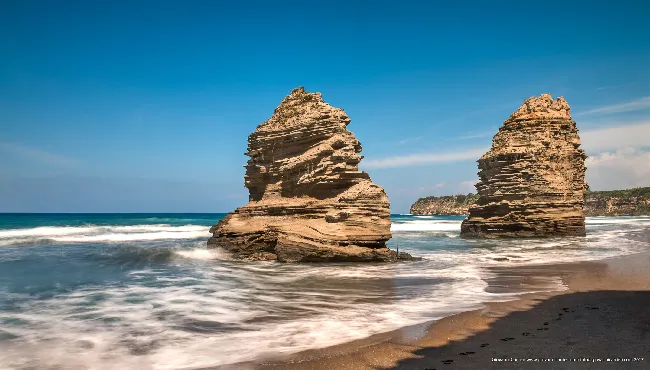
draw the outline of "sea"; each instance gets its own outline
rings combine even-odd
[[[257,360],[340,344],[481,307],[484,302],[513,300],[522,293],[566,289],[559,276],[541,276],[500,287],[490,283],[496,268],[595,260],[650,250],[650,217],[587,217],[588,237],[509,240],[466,240],[458,237],[463,216],[431,216],[391,215],[393,237],[387,246],[424,258],[417,262],[349,264],[291,264],[231,260],[222,251],[206,249],[209,228],[225,214],[0,214],[0,369],[193,369]]]

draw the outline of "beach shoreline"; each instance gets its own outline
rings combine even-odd
[[[407,327],[330,347],[309,350],[284,356],[222,366],[210,369],[261,369],[265,370],[288,369],[426,369],[453,368],[510,368],[541,369],[559,366],[563,368],[598,368],[625,363],[625,368],[645,368],[650,362],[650,325],[650,312],[646,309],[650,302],[650,251],[635,254],[582,262],[490,268],[496,277],[488,280],[488,289],[513,287],[535,277],[560,277],[566,290],[523,294],[512,300],[501,302],[486,302],[482,308],[455,314],[433,321]]]

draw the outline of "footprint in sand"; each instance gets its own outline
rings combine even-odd
[[[483,348],[484,347],[490,346],[489,345],[489,343],[484,343],[479,346]]]
[[[505,338],[501,338],[501,341],[508,341],[516,339],[514,338],[509,337]]]
[[[450,364],[454,361],[452,360],[443,360],[442,363],[445,364]]]
[[[462,352],[458,355],[462,355],[462,356],[474,354],[476,352],[470,351],[466,351],[468,352]]]
[[[542,324],[546,326],[550,324],[548,322],[544,322],[544,323]]]
[[[529,336],[532,334],[528,332],[524,332],[523,334],[522,332],[522,336]]]

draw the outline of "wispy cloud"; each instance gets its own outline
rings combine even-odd
[[[582,146],[590,155],[607,150],[614,150],[629,147],[637,148],[650,147],[650,121],[643,121],[635,123],[630,123],[613,127],[580,131]],[[362,162],[363,166],[367,168],[386,168],[405,167],[463,161],[476,161],[490,148],[471,148],[466,150],[458,149],[442,152],[424,153],[394,156],[376,159],[369,159]]]
[[[405,139],[398,141],[397,145],[403,145],[409,143],[415,142],[420,140],[423,139],[423,136],[419,136],[417,137]]]
[[[432,164],[470,160],[475,161],[488,150],[485,148],[476,148],[474,149],[464,150],[460,149],[452,151],[445,152],[416,154],[399,156],[394,156],[381,159],[371,159],[361,163],[367,168],[380,168],[403,167]]]
[[[586,150],[588,154],[593,153],[597,153],[604,150],[632,147],[645,147],[650,146],[650,121],[646,122],[640,122],[633,124],[629,124],[613,127],[589,130],[582,131],[580,134],[582,144],[582,148]]]
[[[494,135],[496,132],[486,132],[460,136],[455,139],[467,140],[468,139],[482,138],[487,137]]]
[[[478,183],[478,179],[473,179],[475,180],[469,180],[461,181],[458,185],[457,187],[458,193],[462,194],[471,193],[475,193],[476,191],[475,184]]]
[[[620,113],[624,112],[635,111],[650,108],[650,96],[640,98],[630,101],[613,105],[609,105],[584,111],[580,112],[577,112],[573,115],[577,116],[593,114],[599,113],[604,114]]]
[[[82,162],[79,159],[52,153],[39,149],[15,143],[5,142],[0,142],[0,151],[36,162],[59,167],[73,167],[78,165]]]

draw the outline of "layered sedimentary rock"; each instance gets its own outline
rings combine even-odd
[[[361,144],[347,128],[350,120],[345,112],[324,102],[320,93],[310,93],[301,88],[296,88],[281,102],[269,119],[258,127],[248,138],[248,162],[246,166],[245,185],[249,191],[249,203],[229,214],[209,230],[214,236],[208,240],[208,247],[221,247],[239,258],[253,260],[276,260],[285,262],[348,261],[397,261],[396,253],[386,247],[386,241],[391,239],[389,201],[383,188],[373,183],[366,172],[359,171]]]
[[[469,209],[469,216],[462,222],[461,235],[468,237],[516,237],[566,235],[585,235],[584,197],[588,187],[584,179],[586,154],[580,147],[581,143],[575,121],[571,118],[569,104],[561,97],[555,100],[548,93],[529,99],[506,120],[493,139],[492,148],[478,160],[480,182],[475,186],[481,198]]]

